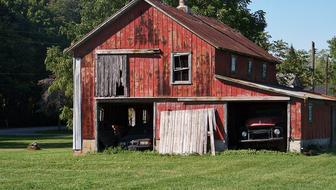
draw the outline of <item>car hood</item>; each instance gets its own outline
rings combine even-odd
[[[276,124],[280,122],[280,118],[276,117],[259,117],[257,118],[252,118],[247,120],[246,122],[246,126],[250,128],[259,127],[272,127],[276,125]]]

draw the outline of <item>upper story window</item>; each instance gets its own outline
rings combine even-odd
[[[265,63],[262,64],[261,74],[263,79],[266,79],[267,75],[267,64]]]
[[[171,80],[172,84],[191,84],[191,53],[172,53],[171,59],[172,61],[172,67]]]
[[[308,121],[311,123],[313,120],[313,105],[314,104],[310,103],[308,105]]]
[[[230,65],[231,69],[231,72],[234,73],[237,71],[237,57],[235,55],[231,55],[231,67]]]
[[[251,59],[248,61],[248,76],[252,76],[253,63]]]

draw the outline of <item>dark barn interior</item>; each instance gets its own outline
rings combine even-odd
[[[120,146],[126,149],[131,149],[129,146],[132,141],[136,141],[140,139],[148,139],[148,145],[140,147],[135,148],[132,146],[134,150],[151,149],[152,145],[153,133],[153,103],[99,103],[97,111],[97,123],[98,151],[102,151],[107,148]]]
[[[261,103],[241,102],[236,102],[232,103],[228,103],[228,126],[227,124],[229,141],[228,145],[229,149],[262,149],[275,150],[286,151],[287,143],[287,103],[282,103],[266,102]],[[261,122],[266,120],[270,123],[276,123],[280,130],[281,131],[280,138],[275,139],[268,136],[266,138],[264,134],[251,134],[251,138],[250,140],[244,139],[242,133],[247,130],[248,126],[252,123],[256,125]],[[270,121],[269,122],[270,118],[277,118],[276,121]],[[274,137],[274,131],[270,130],[271,136]],[[265,128],[260,128],[262,129],[258,131],[264,130],[265,132]],[[258,136],[252,136],[253,135],[260,135]],[[255,126],[254,130],[257,128]]]

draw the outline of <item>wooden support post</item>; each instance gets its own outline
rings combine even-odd
[[[312,78],[312,91],[315,92],[315,52],[316,54],[315,50],[316,51],[315,47],[315,43],[313,41],[312,44],[312,71],[313,69]]]
[[[290,151],[290,147],[291,133],[291,107],[290,100],[287,104],[287,152]]]
[[[157,117],[156,110],[156,102],[154,102],[153,105],[153,150],[157,149],[156,144],[156,115]]]

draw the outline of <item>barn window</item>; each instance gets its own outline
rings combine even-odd
[[[191,53],[172,53],[172,57],[171,55],[172,61],[172,71],[171,80],[172,84],[191,84]]]
[[[234,73],[236,72],[237,68],[236,69],[237,65],[237,57],[235,55],[231,55],[231,72]]]
[[[148,110],[144,109],[142,111],[142,123],[144,124],[148,124],[149,118]]]
[[[252,76],[252,69],[253,65],[252,60],[249,60],[248,63],[248,76]]]
[[[129,108],[128,111],[128,122],[129,126],[134,127],[136,124],[136,113],[134,108]]]
[[[313,105],[314,104],[310,103],[308,105],[308,121],[311,122],[313,121]]]
[[[265,63],[262,64],[261,74],[263,79],[266,79],[267,75],[267,64]]]

